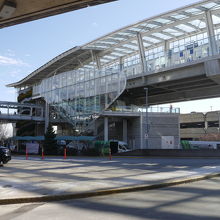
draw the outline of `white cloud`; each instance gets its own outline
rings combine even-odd
[[[20,59],[7,57],[5,56],[0,56],[0,65],[10,65],[25,66],[29,66],[28,64],[24,62]]]
[[[12,50],[11,49],[7,49],[7,51],[6,55],[12,57],[10,56],[14,57],[15,56],[15,52]]]
[[[9,89],[8,88],[7,93],[11,94],[15,94],[16,92],[16,90],[14,89]]]
[[[94,22],[92,24],[93,27],[98,27],[99,26],[98,23]]]

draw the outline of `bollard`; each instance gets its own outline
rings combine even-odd
[[[44,149],[42,147],[42,158],[40,159],[44,160]]]
[[[28,151],[26,146],[26,160],[28,160]]]
[[[111,148],[109,148],[109,160],[112,160]]]
[[[66,148],[64,148],[64,159],[66,159]]]

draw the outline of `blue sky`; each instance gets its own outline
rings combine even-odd
[[[146,18],[189,4],[197,2],[197,0],[156,0],[152,1],[142,0],[118,0],[120,1],[92,7],[89,7],[84,9],[63,14],[6,28],[0,29],[0,74],[1,78],[0,85],[0,100],[12,101],[16,101],[16,93],[14,89],[5,87],[6,84],[18,81],[56,56],[72,47],[81,45],[97,38],[103,35],[122,27]],[[220,110],[220,99],[211,99],[198,102],[180,103],[175,103],[174,106],[181,106],[182,112],[201,111]]]

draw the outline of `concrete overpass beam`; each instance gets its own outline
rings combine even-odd
[[[206,75],[207,77],[212,79],[215,82],[219,84],[220,84],[220,61],[217,59],[212,59],[214,60],[210,60],[206,61],[204,65],[205,65],[205,69]]]
[[[210,54],[211,56],[219,54],[218,53],[218,48],[217,43],[215,39],[215,34],[213,21],[212,16],[212,14],[210,10],[205,12],[206,22],[207,33],[209,38],[209,42]]]

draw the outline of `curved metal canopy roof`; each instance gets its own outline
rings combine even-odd
[[[74,48],[58,56],[19,82],[8,85],[9,86],[18,87],[30,84],[35,80],[39,80],[48,76],[54,69],[52,68],[55,62],[57,66],[64,65],[67,60],[72,58],[77,60],[79,56],[83,57],[83,53],[87,52],[87,54],[93,50],[97,53],[102,63],[104,64],[110,63],[122,57],[130,56],[138,53],[137,32],[142,35],[144,46],[146,50],[164,45],[165,40],[169,42],[184,38],[184,37],[206,32],[205,12],[209,10],[212,12],[214,27],[220,27],[220,0],[204,0],[197,3],[193,4],[146,19],[134,24],[130,25],[108,34],[80,47]]]

